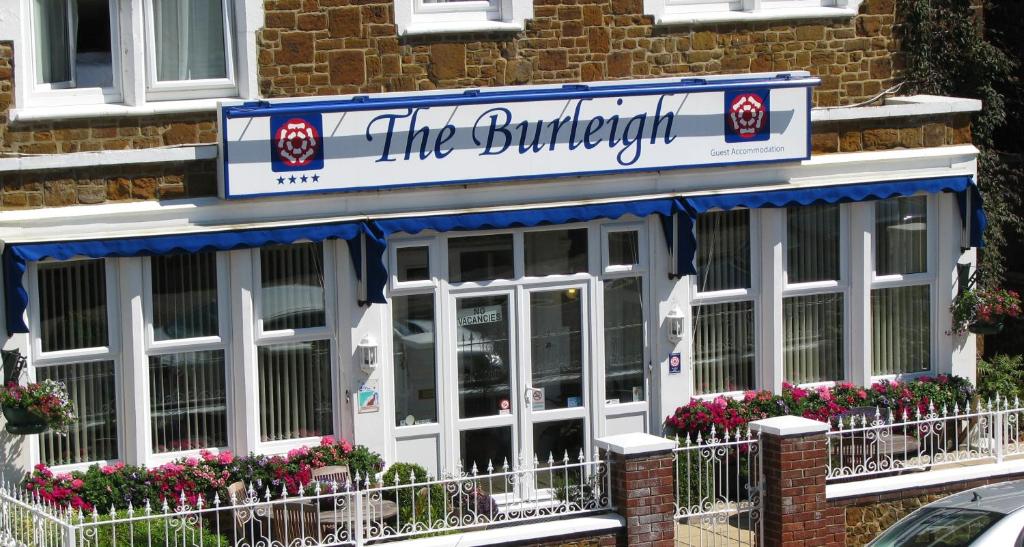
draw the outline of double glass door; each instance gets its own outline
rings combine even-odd
[[[449,361],[456,364],[449,378],[456,437],[449,443],[450,459],[461,463],[465,472],[501,471],[504,466],[547,466],[550,460],[560,465],[566,456],[573,462],[589,448],[590,366],[587,325],[590,303],[586,284],[561,283],[450,293],[449,319],[455,341]]]

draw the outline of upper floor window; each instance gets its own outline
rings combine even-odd
[[[193,96],[223,96],[235,92],[234,76],[230,5],[223,0],[152,0],[145,4],[147,9],[147,83],[148,97],[181,96],[183,92]]]
[[[235,28],[237,6],[246,3],[227,0],[145,0],[128,3],[111,0],[23,0],[29,22],[24,49],[26,71],[22,74],[33,83],[19,94],[19,107],[101,104],[143,105],[146,101],[181,100],[239,96],[239,75],[245,75],[245,55],[238,59],[245,48],[235,42]]]
[[[523,31],[525,19],[532,17],[532,0],[395,0],[396,25],[400,34],[419,34],[485,31]]]
[[[830,17],[851,17],[856,15],[861,0],[644,0],[645,13],[653,15],[657,24],[674,24],[725,21],[800,19]]]
[[[42,93],[71,89],[92,91],[91,101],[120,100],[120,93],[114,76],[116,65],[114,52],[118,51],[116,4],[111,0],[33,0],[32,5],[32,23],[35,52],[35,68],[36,90]],[[86,101],[90,100],[80,92],[66,95],[72,95]]]

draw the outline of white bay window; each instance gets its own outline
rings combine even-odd
[[[788,207],[786,211],[786,264],[782,303],[784,380],[800,384],[840,380],[844,379],[845,350],[846,266],[847,249],[843,218],[845,210],[838,204]]]
[[[229,446],[227,377],[225,338],[226,308],[221,303],[226,301],[225,263],[222,256],[214,252],[157,256],[148,259],[148,330],[151,334],[148,351],[148,368],[150,432],[150,448],[154,454],[202,449],[225,448]]]
[[[33,294],[37,295],[31,321],[35,327],[33,371],[37,381],[51,379],[65,383],[78,422],[70,427],[66,435],[48,432],[39,435],[39,459],[50,465],[69,465],[116,460],[121,454],[119,427],[119,397],[120,379],[117,371],[120,358],[116,320],[116,275],[112,266],[102,259],[39,263],[35,267]]]
[[[333,264],[333,260],[325,260],[325,251],[330,247],[320,243],[304,243],[264,247],[256,253],[259,285],[257,292],[257,355],[260,441],[265,442],[286,441],[334,434],[334,416],[332,366],[333,314],[328,304],[325,265]]]
[[[879,376],[932,371],[932,297],[935,278],[933,262],[935,230],[928,227],[932,222],[935,197],[921,195],[874,202],[874,273],[871,286],[871,335],[872,375]]]
[[[750,266],[757,263],[751,243],[752,233],[757,233],[755,214],[746,208],[728,211],[713,211],[698,216],[696,224],[697,250],[697,275],[693,277],[694,285],[692,302],[693,332],[692,352],[694,391],[699,394],[742,391],[756,387],[755,367],[756,363],[756,270]]]

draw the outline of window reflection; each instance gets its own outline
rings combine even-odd
[[[499,234],[495,235],[461,237],[451,238],[448,243],[449,279],[451,283],[484,281],[496,279],[510,279],[514,277],[513,256],[513,234]]]
[[[578,288],[570,288],[562,290],[537,292],[530,293],[530,306],[532,387],[538,391],[537,395],[543,394],[543,407],[533,410],[541,410],[583,406],[583,376],[581,296]]]
[[[437,422],[434,306],[432,293],[408,296],[392,297],[395,393],[396,419],[398,425]]]

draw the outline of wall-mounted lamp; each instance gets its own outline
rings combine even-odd
[[[378,345],[372,336],[367,335],[362,338],[357,347],[361,370],[362,369],[365,373],[370,374],[375,371],[378,365],[378,360],[377,356]]]
[[[684,336],[685,318],[681,310],[677,307],[673,307],[666,317],[667,321],[669,340],[674,343],[682,340]]]

